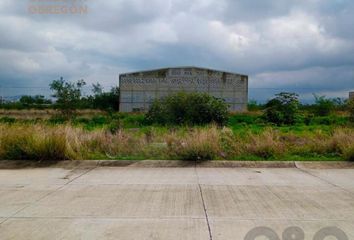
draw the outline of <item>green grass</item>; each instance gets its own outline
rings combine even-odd
[[[292,126],[275,126],[264,121],[260,115],[250,114],[234,114],[230,116],[227,126],[236,133],[251,132],[256,134],[261,132],[270,127],[271,127],[285,133],[294,133],[298,134],[311,132],[315,132],[319,130],[326,132],[331,132],[334,128],[349,125],[348,121],[349,117],[341,116],[313,117],[309,124],[305,124],[303,121]],[[143,114],[116,113],[109,115],[97,115],[90,117],[78,117],[74,118],[70,121],[60,116],[55,116],[48,119],[17,119],[13,117],[0,117],[0,123],[7,123],[11,124],[15,123],[32,124],[38,123],[48,125],[59,125],[70,124],[76,127],[81,127],[87,130],[93,130],[111,127],[115,125],[120,128],[125,129],[146,129],[151,126],[145,123]],[[166,127],[160,126],[155,126],[162,129],[166,129]],[[176,126],[175,128],[182,128]]]

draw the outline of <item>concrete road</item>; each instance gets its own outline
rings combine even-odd
[[[136,240],[154,239],[169,240],[176,239],[187,240],[212,239],[217,240],[244,239],[247,233],[254,232],[255,236],[247,239],[255,239],[266,234],[273,234],[272,237],[256,239],[325,239],[321,232],[334,235],[343,234],[338,238],[325,238],[333,239],[354,239],[354,169],[330,169],[266,168],[262,169],[250,168],[143,168],[121,167],[94,167],[72,169],[50,168],[11,170],[0,170],[0,239],[32,240],[49,239],[109,239]]]

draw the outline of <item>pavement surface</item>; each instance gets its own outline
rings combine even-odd
[[[4,169],[0,170],[0,239],[32,240],[51,239],[105,239],[140,240],[151,239],[172,240],[176,239],[187,240],[212,239],[216,240],[243,239],[249,234],[247,239],[344,239],[354,239],[354,169],[266,168],[210,168],[196,167],[172,168],[110,167],[93,166],[67,169],[60,168]],[[326,234],[337,236],[326,238]]]

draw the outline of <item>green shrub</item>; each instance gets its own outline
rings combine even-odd
[[[50,88],[54,93],[55,94],[51,95],[57,99],[55,103],[56,107],[61,111],[62,115],[63,116],[67,118],[71,118],[75,115],[75,111],[80,103],[80,101],[82,97],[82,87],[86,85],[85,81],[83,80],[79,80],[75,83],[68,82],[63,79],[63,77],[60,78],[60,79],[52,81],[51,85],[50,83]]]
[[[109,125],[108,124],[107,130],[111,133],[113,134],[117,133],[121,128],[122,130],[122,123],[121,119],[113,119]]]
[[[248,111],[259,111],[263,109],[264,109],[264,105],[259,103],[255,100],[251,100],[253,99],[249,100],[248,105]]]
[[[75,124],[90,124],[90,119],[88,118],[81,117],[77,117],[75,118],[71,121]]]
[[[208,146],[210,145],[204,144],[206,145],[202,145],[195,147],[185,148],[181,151],[179,152],[178,159],[184,160],[199,161],[204,161],[211,160],[215,159],[215,152]]]
[[[11,117],[3,117],[1,118],[0,119],[0,123],[15,123],[16,121],[16,119]]]
[[[53,124],[63,124],[67,122],[69,120],[65,117],[60,115],[56,115],[52,116],[52,117],[48,119],[48,123]]]
[[[230,126],[236,125],[242,123],[248,124],[251,125],[257,123],[262,122],[262,118],[261,120],[260,116],[255,115],[243,114],[234,114],[229,117],[228,125],[232,125]]]
[[[131,114],[126,117],[122,119],[122,125],[126,128],[138,128],[143,126],[144,124],[145,126],[145,115],[141,114]]]
[[[354,162],[354,148],[353,148],[346,150],[344,154],[344,159],[346,159],[348,161]]]
[[[46,99],[43,95],[37,95],[33,96],[25,95],[26,96],[22,96],[19,101],[23,106],[28,107],[36,107],[37,105],[41,106],[42,105],[48,105],[52,104],[52,101],[50,99]]]
[[[109,123],[110,121],[107,117],[103,116],[93,116],[91,120],[92,124],[97,125],[103,125]]]
[[[28,96],[22,96],[19,100],[19,101],[12,102],[4,101],[0,102],[0,108],[5,109],[14,109],[18,110],[27,109],[47,109],[52,107],[52,103],[51,100],[47,99],[43,96],[39,95],[31,96],[26,95]]]
[[[324,96],[320,96],[314,95],[315,99],[314,109],[314,113],[318,116],[327,116],[331,114],[335,108],[335,103],[332,99],[328,99]]]
[[[213,122],[219,125],[225,125],[228,120],[228,105],[222,100],[204,93],[189,93],[179,92],[181,93],[174,94],[161,99],[155,100],[149,110],[145,118],[146,122],[166,125],[170,124],[183,125],[205,125]]]
[[[332,115],[332,116],[314,117],[312,120],[311,124],[316,125],[329,125],[327,126],[336,125],[346,125],[348,122],[348,117],[342,116],[338,116]]]
[[[302,122],[306,125],[311,125],[313,122],[314,118],[314,114],[312,113],[306,113],[302,115]]]
[[[297,120],[299,116],[299,104],[298,95],[294,93],[283,92],[275,95],[276,97],[270,100],[266,105],[266,109],[264,113],[263,118],[267,121],[279,125],[286,124],[290,124],[288,125],[294,124]]]
[[[348,103],[348,107],[350,114],[350,120],[353,124],[354,122],[354,100],[350,100]]]
[[[119,109],[119,89],[118,87],[114,87],[108,92],[104,92],[102,87],[98,82],[97,84],[93,84],[93,88],[92,90],[94,94],[93,96],[83,97],[80,102],[81,108],[89,108],[105,110],[110,111],[118,111]]]

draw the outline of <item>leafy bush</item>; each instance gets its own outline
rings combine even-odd
[[[288,125],[294,124],[299,116],[299,103],[298,94],[292,93],[283,92],[275,95],[276,97],[270,100],[266,105],[266,109],[263,116],[266,121],[279,125],[286,124],[290,124]]]
[[[320,96],[314,95],[315,99],[314,109],[314,113],[318,116],[327,116],[331,114],[335,108],[335,103],[332,99],[328,99],[324,96]]]
[[[52,108],[53,105],[49,103],[37,104],[36,103],[30,104],[26,104],[19,101],[14,102],[2,101],[4,102],[0,102],[0,108],[3,109],[14,109],[18,110],[29,109],[47,109]]]
[[[241,123],[249,124],[249,125],[261,122],[262,120],[258,115],[240,114],[232,114],[229,119],[229,125],[234,126],[232,125],[237,125]]]
[[[344,155],[344,159],[346,159],[348,161],[354,162],[354,146],[352,146],[352,147],[345,150],[343,154]]]
[[[71,123],[74,125],[82,126],[84,129],[89,130],[93,130],[97,128],[101,128],[106,125],[110,124],[113,121],[108,116],[102,115],[96,115],[91,118],[79,117],[77,117],[71,120]]]
[[[332,116],[314,117],[313,118],[311,122],[314,125],[346,125],[348,122],[348,117],[342,116],[338,116],[332,115]]]
[[[10,117],[4,116],[6,117],[1,117],[0,119],[0,123],[15,123],[16,121],[16,119],[12,117]]]
[[[95,116],[93,117],[92,117],[91,121],[93,125],[101,125],[108,124],[110,121],[111,120],[104,116]]]
[[[98,82],[97,84],[93,84],[93,88],[92,90],[94,94],[93,96],[89,96],[81,99],[81,108],[88,108],[105,110],[110,111],[118,111],[119,109],[119,89],[118,87],[114,87],[108,92],[104,92],[102,87]]]
[[[145,126],[145,115],[141,114],[131,114],[126,117],[122,119],[122,126],[125,128],[138,128],[143,126],[144,124]]]
[[[63,115],[64,116],[68,118],[73,116],[74,110],[76,110],[80,102],[82,93],[81,91],[82,87],[86,84],[84,80],[80,80],[75,83],[68,82],[63,79],[63,77],[62,77],[58,80],[54,80],[50,85],[50,89],[54,92],[53,97],[57,98],[56,105],[61,111]]]
[[[350,114],[350,121],[354,123],[354,100],[350,100],[348,103],[348,107]]]
[[[56,125],[54,124],[63,124],[67,122],[68,120],[67,118],[62,116],[58,114],[57,114],[55,115],[54,115],[48,119],[48,123]]]
[[[31,106],[47,104],[51,104],[53,102],[49,99],[46,99],[44,96],[40,95],[30,96],[26,95],[21,97],[19,101],[19,102],[25,106]]]
[[[264,105],[259,103],[255,100],[249,100],[248,105],[248,111],[260,111],[260,110],[264,109]]]
[[[108,130],[113,133],[117,132],[119,129],[126,128],[126,129],[133,128],[139,128],[145,125],[146,125],[145,115],[143,114],[122,113],[121,113],[113,113],[115,114],[111,114],[111,121],[109,125],[108,123]]]
[[[214,122],[219,125],[225,125],[228,120],[228,106],[224,101],[204,93],[189,93],[179,92],[181,93],[174,94],[161,99],[155,100],[146,115],[145,120],[149,123],[155,123],[164,125],[169,124],[173,124],[182,125],[186,124],[191,125],[202,125]]]

